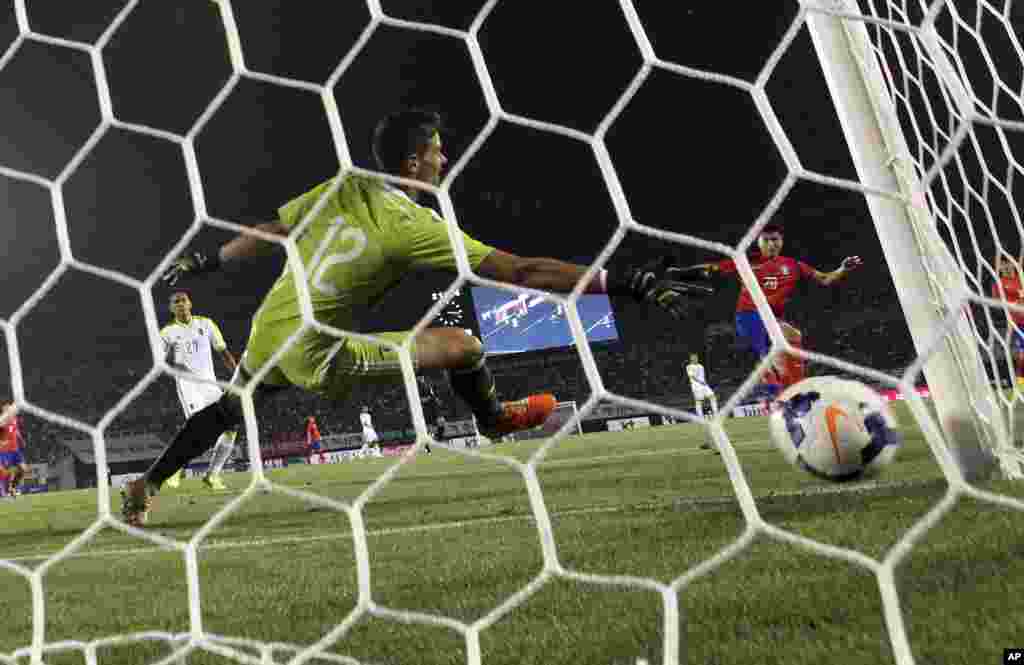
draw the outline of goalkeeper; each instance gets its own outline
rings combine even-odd
[[[356,309],[374,305],[409,272],[424,269],[458,269],[446,225],[434,211],[418,204],[416,187],[398,187],[375,178],[349,174],[329,196],[333,178],[279,208],[279,220],[258,225],[260,232],[287,237],[325,195],[326,201],[296,241],[304,268],[314,316],[320,323],[344,330],[357,329]],[[454,393],[467,402],[485,435],[492,438],[542,425],[557,405],[551,394],[532,395],[516,401],[500,402],[479,340],[459,328],[429,328],[418,334],[410,346],[417,370],[446,369]],[[341,402],[357,383],[402,381],[398,353],[385,345],[329,335],[314,329],[305,329],[264,376],[254,395],[257,404],[271,394],[293,385]],[[208,449],[222,433],[238,427],[242,419],[241,399],[227,391],[222,399],[190,417],[165,452],[139,480],[129,483],[122,493],[122,512],[128,524],[141,525],[146,521],[151,498],[171,475]],[[443,153],[440,116],[430,112],[404,109],[379,121],[373,136],[373,154],[380,171],[437,186],[447,159]],[[287,265],[253,317],[250,336],[232,383],[244,386],[303,325],[299,291],[291,267]],[[587,267],[548,258],[521,258],[462,235],[470,266],[480,276],[514,285],[562,293],[572,291]],[[667,261],[648,268],[600,271],[585,292],[629,296],[664,309],[677,319],[685,318],[695,299],[713,292],[707,285],[666,279]],[[279,245],[243,233],[209,256],[197,251],[176,260],[163,279],[172,286],[181,278],[212,272],[224,265],[275,252]],[[410,332],[376,332],[373,336],[399,344]]]

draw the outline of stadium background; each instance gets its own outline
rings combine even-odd
[[[747,94],[725,86],[655,70],[614,126],[607,141],[636,219],[647,224],[727,243],[737,242],[780,185],[786,171]],[[451,188],[460,223],[474,237],[516,253],[590,261],[615,229],[613,208],[588,147],[563,137],[503,123]],[[499,96],[508,111],[592,132],[641,63],[616,3],[589,4],[584,15],[573,3],[549,3],[541,16],[531,3],[500,3],[479,37]],[[830,270],[846,255],[861,254],[867,265],[840,288],[801,287],[788,311],[810,348],[877,369],[899,372],[913,357],[910,339],[862,195],[803,182],[789,194],[776,219],[786,224],[786,254]],[[73,270],[62,277],[17,328],[28,398],[41,406],[93,423],[144,375],[153,362],[137,296],[127,288]],[[338,165],[319,98],[313,94],[243,79],[197,138],[197,151],[209,212],[220,218],[250,224],[271,219],[277,206],[336,172]],[[191,223],[193,212],[181,153],[176,144],[111,129],[63,187],[74,256],[141,279],[148,275]],[[185,133],[231,72],[215,5],[203,0],[143,1],[103,51],[116,114],[119,119]],[[486,106],[462,42],[434,35],[381,26],[334,90],[355,162],[369,167],[369,132],[379,115],[402,105],[436,106],[445,114],[447,152],[454,163],[487,120]],[[674,405],[691,402],[682,367],[691,351],[699,353],[722,400],[750,371],[751,360],[735,349],[731,323],[737,285],[726,285],[698,318],[676,326],[659,313],[620,299],[613,302],[621,341],[594,346],[606,387],[618,393]],[[55,178],[98,124],[99,114],[89,58],[81,52],[28,42],[0,73],[0,165]],[[247,64],[257,71],[322,83],[359,35],[367,16],[360,2],[305,3],[268,1],[235,6]],[[637,2],[659,56],[676,63],[753,78],[791,21],[796,5],[746,7],[743,25],[736,24],[728,6],[700,6],[678,16],[662,2]],[[805,33],[782,59],[768,87],[769,97],[807,169],[852,178],[853,169]],[[0,316],[9,317],[57,265],[58,253],[48,193],[35,185],[0,177],[2,270]],[[195,311],[218,320],[233,351],[243,350],[250,316],[282,265],[278,259],[191,283]],[[408,426],[408,408],[398,386],[392,391],[356,394],[350,404],[333,406],[297,393],[260,414],[266,435],[299,430],[306,415],[316,415],[325,435],[358,430],[358,406],[370,403],[381,429]],[[553,390],[561,400],[585,400],[588,389],[575,351],[570,348],[495,359],[500,391],[506,397],[541,388]],[[93,43],[122,5],[108,0],[79,3],[30,1],[29,20],[41,32]],[[365,318],[364,330],[397,329],[413,325],[450,277],[408,280]],[[152,385],[111,427],[111,432],[169,433],[181,420],[169,378]],[[383,2],[391,16],[466,28],[482,2]],[[717,258],[705,252],[630,234],[611,263],[636,263],[666,252],[684,264]],[[31,416],[24,418],[30,461],[52,460],[63,437],[79,435]],[[0,46],[6,47],[17,33],[10,1],[0,16]],[[207,227],[194,245],[212,249],[229,235]],[[156,289],[152,295],[164,320],[168,292]],[[10,393],[9,370],[4,352],[0,392]]]

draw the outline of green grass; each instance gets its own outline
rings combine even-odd
[[[720,458],[696,448],[702,432],[690,425],[568,438],[557,446],[538,471],[562,566],[579,573],[641,577],[667,584],[736,541],[746,526]],[[470,623],[488,614],[536,578],[542,569],[541,543],[522,475],[506,465],[441,451],[412,460],[365,508],[374,601],[379,605]],[[876,578],[864,568],[761,536],[736,557],[692,582],[678,594],[681,664],[876,664],[893,662]],[[254,495],[207,539],[199,563],[203,629],[221,636],[308,646],[339,624],[357,604],[357,576],[348,516],[275,493]],[[963,498],[915,548],[896,571],[901,605],[917,664],[1001,663],[1002,649],[1024,641],[1024,514]],[[946,486],[921,437],[911,427],[899,459],[876,484],[844,485],[841,492],[787,466],[766,440],[766,422],[755,418],[730,421],[727,426],[763,518],[787,530],[879,559],[943,496]],[[649,589],[554,577],[479,635],[484,663],[617,665],[664,662],[665,621],[661,595]],[[158,631],[183,634],[190,629],[184,557],[106,528],[76,554],[55,564],[43,578],[47,643]],[[96,519],[96,493],[78,491],[31,496],[0,504],[0,557],[33,567],[65,546]],[[435,665],[466,662],[466,640],[449,627],[364,616],[329,650],[370,664]],[[344,465],[291,467],[269,474],[276,483],[347,501],[361,494],[394,460],[373,460]],[[148,529],[183,541],[237,493],[210,493],[188,480],[180,489],[159,496]],[[31,644],[30,584],[16,573],[0,570],[0,619],[5,627],[0,656]],[[171,652],[166,641],[103,646],[97,653],[101,664],[151,662]],[[48,654],[49,665],[85,663],[81,650]],[[189,665],[233,662],[219,655],[199,650],[187,656]],[[491,450],[524,460],[533,447],[504,443]],[[1020,485],[997,481],[986,488],[1021,498]],[[238,473],[227,480],[239,489],[250,477]]]

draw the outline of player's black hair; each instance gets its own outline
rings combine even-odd
[[[760,233],[762,235],[768,233],[777,233],[784,236],[784,233],[782,225],[777,223],[770,223],[765,225],[762,229]]]
[[[403,161],[414,154],[419,154],[430,141],[435,133],[442,132],[442,118],[437,112],[423,109],[404,109],[387,115],[379,121],[374,130],[372,144],[373,156],[378,168],[386,173],[397,175]]]
[[[191,295],[189,291],[185,289],[177,288],[169,292],[168,299],[169,303],[175,296],[179,294],[183,294],[191,300]]]

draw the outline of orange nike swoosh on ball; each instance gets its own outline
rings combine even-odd
[[[837,422],[839,417],[848,417],[848,414],[840,408],[830,404],[825,411],[826,422],[835,454],[837,463],[842,463],[840,452],[837,439]]]

